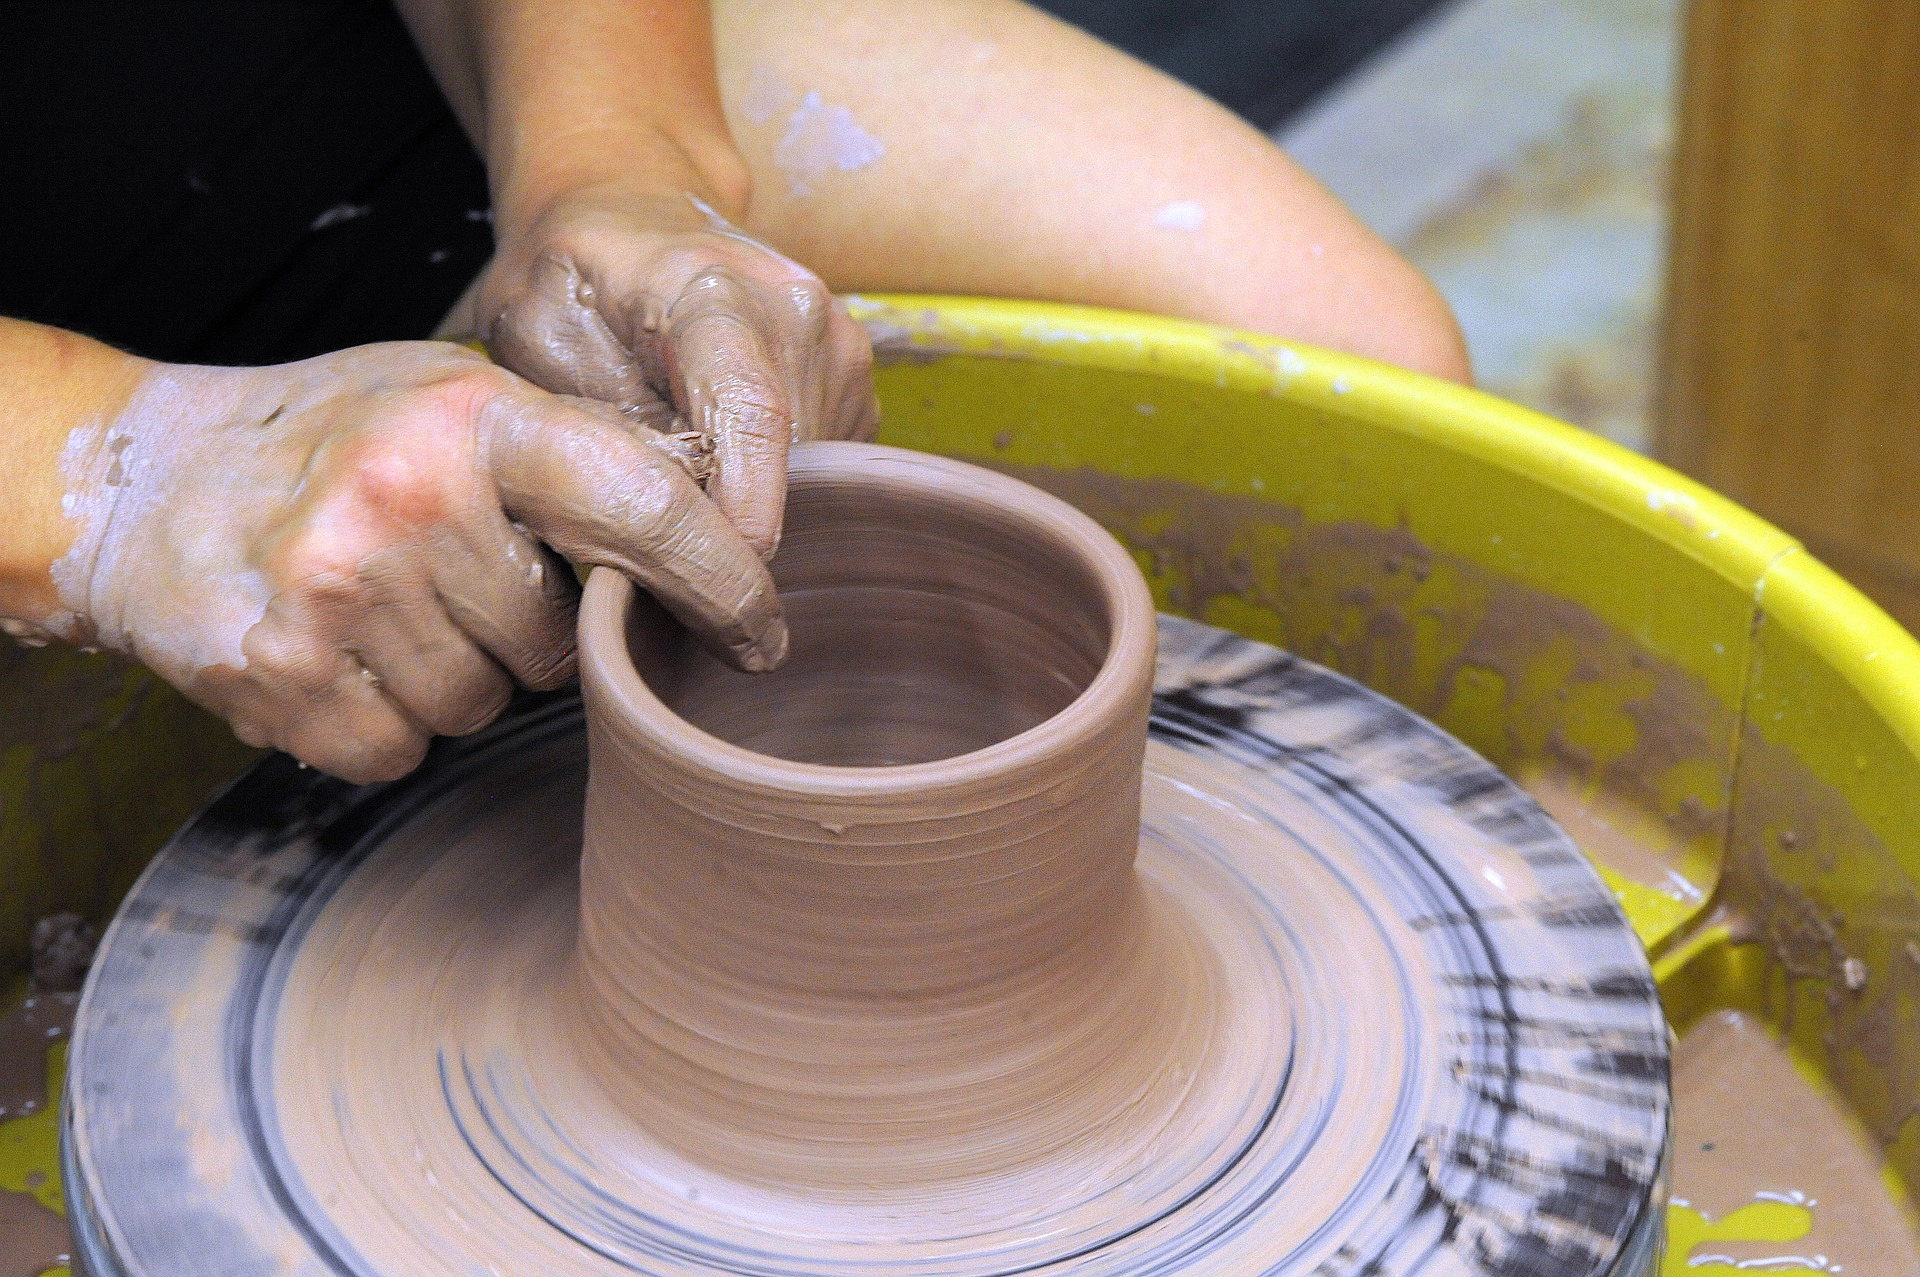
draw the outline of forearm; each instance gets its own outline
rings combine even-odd
[[[0,505],[8,514],[0,523],[0,617],[37,622],[57,615],[63,608],[51,569],[73,544],[76,528],[62,507],[70,483],[62,468],[62,456],[76,430],[112,422],[126,405],[146,367],[146,362],[84,337],[58,329],[0,318],[0,369],[4,369],[9,391],[0,410]]]
[[[749,191],[746,167],[727,129],[716,78],[709,7],[705,0],[398,0],[399,7],[463,124],[487,161],[497,220],[509,226],[534,216],[564,191],[605,182],[642,183],[693,193],[732,219],[743,216]]]

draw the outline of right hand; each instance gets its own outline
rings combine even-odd
[[[501,245],[474,289],[473,310],[456,319],[482,335],[497,360],[545,389],[604,401],[633,418],[674,430],[695,427],[714,441],[714,474],[706,490],[730,520],[764,556],[771,556],[781,535],[788,445],[808,438],[872,438],[878,423],[868,338],[812,272],[753,239],[690,195],[631,190],[616,185],[568,192],[521,228],[517,219],[497,225]]]
[[[506,706],[515,684],[551,688],[573,675],[575,579],[546,546],[578,562],[612,566],[635,579],[722,656],[743,669],[768,670],[785,658],[786,627],[762,559],[690,476],[671,441],[601,404],[547,394],[459,346],[421,342],[365,346],[286,366],[252,368],[151,367],[116,420],[74,431],[63,460],[77,539],[53,573],[67,616],[48,619],[47,629],[137,657],[195,700],[227,718],[245,742],[280,748],[321,769],[358,782],[397,778],[421,761],[431,735],[459,735],[487,724]]]

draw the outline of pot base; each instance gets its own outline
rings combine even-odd
[[[105,1277],[204,1271],[619,1274],[1348,1273],[1647,1274],[1657,1257],[1668,1117],[1666,1032],[1645,958],[1610,897],[1565,835],[1491,766],[1409,712],[1329,672],[1205,626],[1163,618],[1128,962],[1138,975],[1110,982],[1156,1001],[1075,1014],[1083,1025],[1148,1025],[1114,1043],[1153,1087],[1119,1110],[1073,1113],[1072,1096],[1006,1131],[1037,1150],[1017,1171],[970,1175],[966,1149],[928,1149],[938,1172],[865,1186],[756,1179],[751,1145],[691,1156],[651,1140],[577,1065],[569,1026],[584,748],[578,702],[560,698],[475,740],[447,744],[415,778],[359,791],[273,759],[250,774],[165,850],[128,900],[97,961],[71,1055],[65,1154],[82,1271]]]

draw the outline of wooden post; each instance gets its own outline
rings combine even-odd
[[[1694,0],[1689,14],[1674,197],[1674,220],[1657,452],[1667,461],[1777,522],[1912,628],[1920,631],[1920,4],[1910,0]]]

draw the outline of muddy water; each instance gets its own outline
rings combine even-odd
[[[1881,1152],[1841,1107],[1799,1074],[1786,1050],[1760,1021],[1730,1010],[1711,1015],[1682,1038],[1672,1060],[1675,1095],[1675,1150],[1668,1272],[1828,1271],[1854,1277],[1912,1277],[1920,1268],[1913,1223],[1881,1184]]]
[[[70,1243],[65,1220],[28,1195],[0,1190],[0,1277],[34,1277],[67,1264]]]
[[[78,994],[47,994],[32,998],[0,1019],[0,1142],[6,1141],[11,1123],[43,1112],[49,1104],[47,1061],[49,1048],[65,1038],[70,1031]],[[65,1221],[29,1192],[11,1190],[43,1187],[30,1176],[16,1185],[0,1174],[0,1277],[33,1277],[67,1263],[70,1242]],[[7,1168],[0,1156],[0,1172]]]
[[[1565,774],[1541,769],[1520,778],[1524,788],[1559,823],[1589,857],[1626,878],[1691,905],[1704,901],[1705,893],[1688,864],[1684,834],[1645,814],[1640,808],[1608,792],[1573,784]]]

